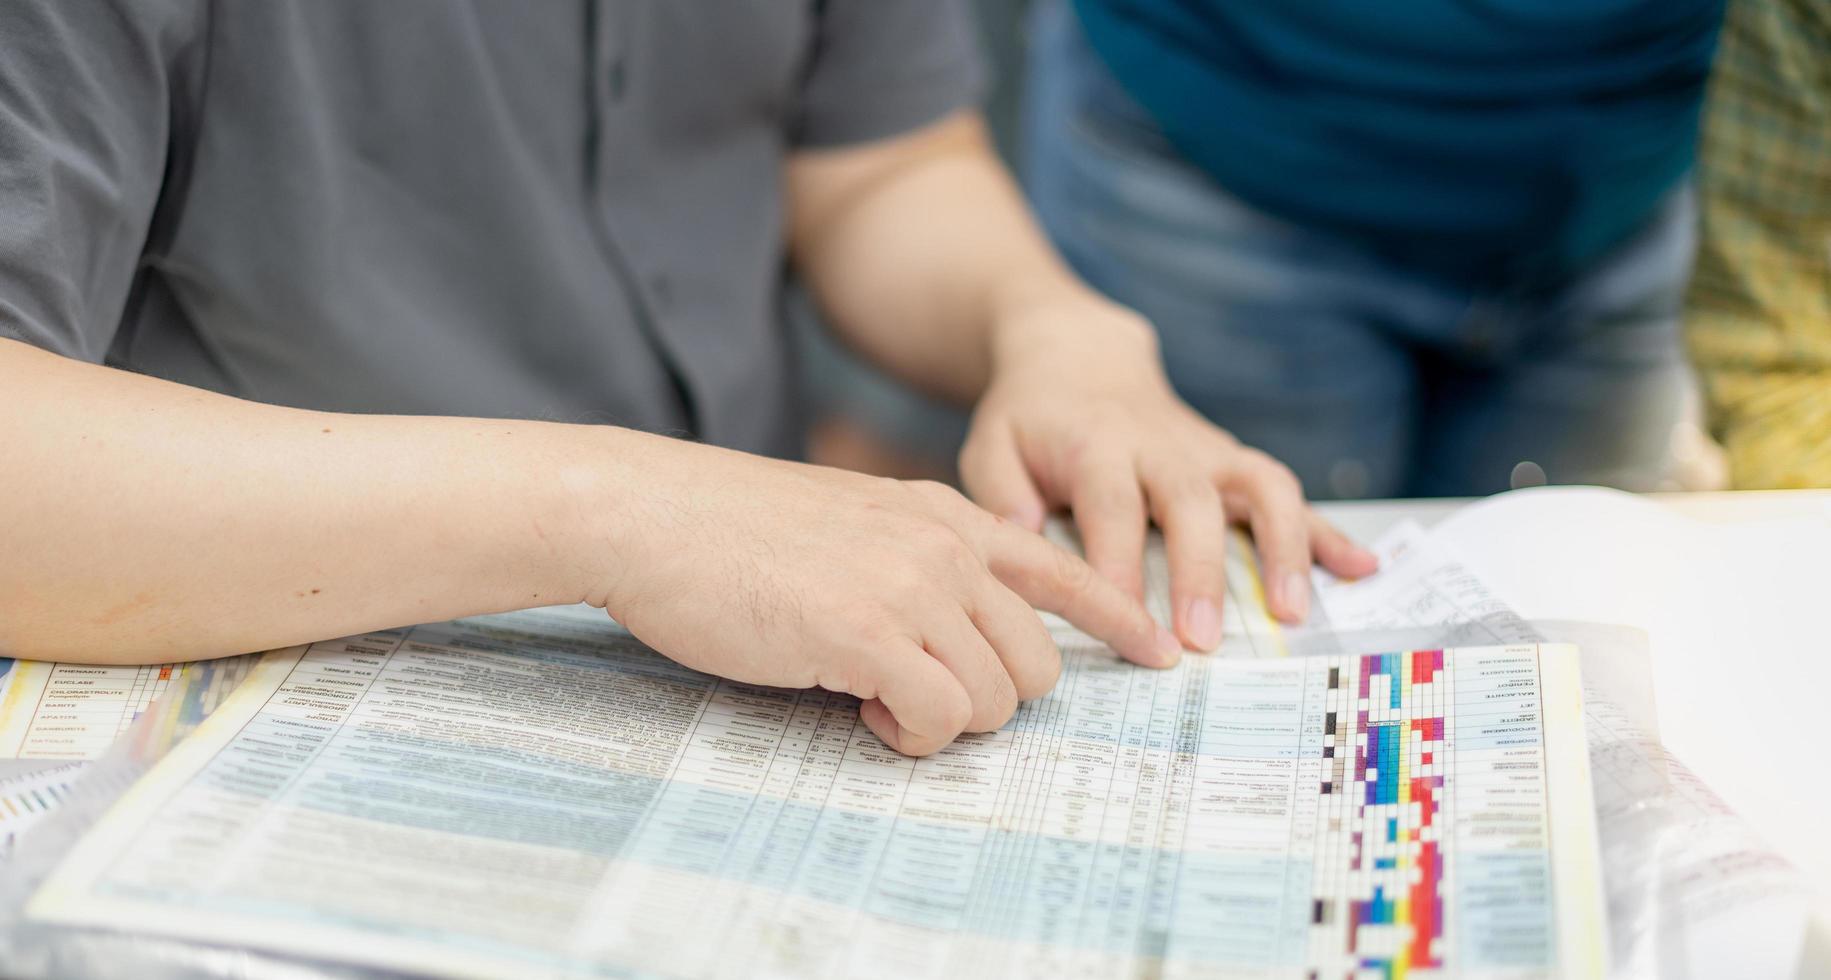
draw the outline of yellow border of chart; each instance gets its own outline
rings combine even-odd
[[[1538,646],[1546,771],[1550,774],[1547,791],[1554,871],[1555,906],[1558,922],[1560,977],[1600,977],[1606,975],[1608,950],[1606,908],[1601,872],[1598,866],[1599,844],[1587,745],[1583,695],[1577,646],[1565,644],[1547,644]]]
[[[1278,657],[1285,658],[1290,656],[1282,625],[1270,612],[1268,598],[1264,583],[1262,570],[1257,558],[1256,548],[1251,537],[1236,527],[1233,534],[1234,543],[1241,549],[1242,561],[1251,574],[1251,589],[1254,611],[1266,629],[1265,635],[1270,639]],[[1248,623],[1247,627],[1249,635],[1253,624]]]
[[[13,668],[7,674],[5,691],[0,696],[0,759],[17,759],[35,714],[26,704],[28,696],[34,704],[48,683],[55,663],[15,659]]]

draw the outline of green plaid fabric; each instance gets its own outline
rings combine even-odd
[[[1727,449],[1735,486],[1777,488],[1831,485],[1831,0],[1731,0],[1710,89],[1700,162],[1702,241],[1689,298],[1688,340],[1704,384],[1714,433]]]

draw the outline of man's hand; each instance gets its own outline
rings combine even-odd
[[[793,257],[838,335],[880,367],[929,392],[979,407],[961,465],[967,487],[980,503],[1022,525],[1037,529],[1048,507],[1072,507],[1093,566],[1136,596],[1147,515],[1164,528],[1169,551],[1175,624],[1187,646],[1206,650],[1219,642],[1225,524],[1230,519],[1250,523],[1259,544],[1272,609],[1285,619],[1301,619],[1307,610],[1310,558],[1346,576],[1370,573],[1376,561],[1309,512],[1291,472],[1200,418],[1175,397],[1161,371],[1153,331],[1141,319],[1090,292],[1053,252],[995,155],[976,114],[960,113],[901,136],[861,145],[800,152],[791,160],[788,179]]]
[[[1020,525],[1038,530],[1049,507],[1071,508],[1092,567],[1136,597],[1142,594],[1141,558],[1149,519],[1164,531],[1176,632],[1191,649],[1210,650],[1220,641],[1225,538],[1228,520],[1249,524],[1257,543],[1271,610],[1284,621],[1299,622],[1308,615],[1310,559],[1343,576],[1368,575],[1377,565],[1373,555],[1355,545],[1306,506],[1300,485],[1288,468],[1209,423],[1175,396],[1161,370],[1153,331],[1139,317],[1083,291],[1054,291],[1048,302],[1027,304],[994,326],[992,380],[979,404],[960,461],[963,483],[980,504]]]
[[[1031,605],[1059,613],[1138,664],[1167,667],[1180,656],[1176,640],[1130,599],[1079,559],[975,506],[946,486],[878,479],[831,469],[769,460],[696,445],[655,440],[629,508],[616,515],[606,588],[590,598],[652,647],[687,666],[744,682],[845,691],[863,700],[862,718],[889,746],[913,756],[935,752],[964,731],[991,731],[1006,723],[1022,699],[1040,697],[1052,687],[1060,672],[1060,654]]]
[[[996,729],[1024,698],[1043,695],[1059,675],[1059,655],[1031,604],[1055,610],[1141,664],[1168,665],[1180,654],[1174,637],[1083,562],[935,484],[909,484],[762,458],[608,426],[420,416],[342,415],[263,405],[53,355],[0,338],[0,389],[10,398],[0,431],[0,651],[40,659],[146,664],[259,650],[391,627],[543,605],[588,601],[607,609],[647,642],[683,663],[742,681],[838,689],[864,698],[863,720],[893,747],[914,754],[935,751],[962,731]]]

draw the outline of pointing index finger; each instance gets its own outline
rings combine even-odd
[[[994,575],[1031,605],[1062,615],[1071,623],[1108,644],[1128,660],[1147,666],[1172,666],[1180,656],[1180,643],[1172,633],[1155,623],[1143,605],[1098,574],[1083,560],[1037,536],[1007,524],[994,528],[987,543],[987,563]]]

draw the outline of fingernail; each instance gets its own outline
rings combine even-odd
[[[1185,630],[1191,643],[1200,650],[1211,652],[1221,641],[1221,630],[1218,611],[1213,601],[1205,597],[1197,597],[1187,601],[1184,619]]]
[[[1027,504],[1018,507],[1006,514],[1007,520],[1033,531],[1040,531],[1044,520],[1044,515],[1040,506],[1033,504]]]
[[[1175,665],[1181,657],[1182,647],[1175,635],[1169,630],[1159,624],[1156,628],[1156,648],[1163,666],[1167,667]]]
[[[1286,574],[1283,580],[1283,589],[1280,604],[1288,615],[1291,622],[1299,625],[1306,619],[1309,611],[1309,583],[1305,572],[1292,571]]]

